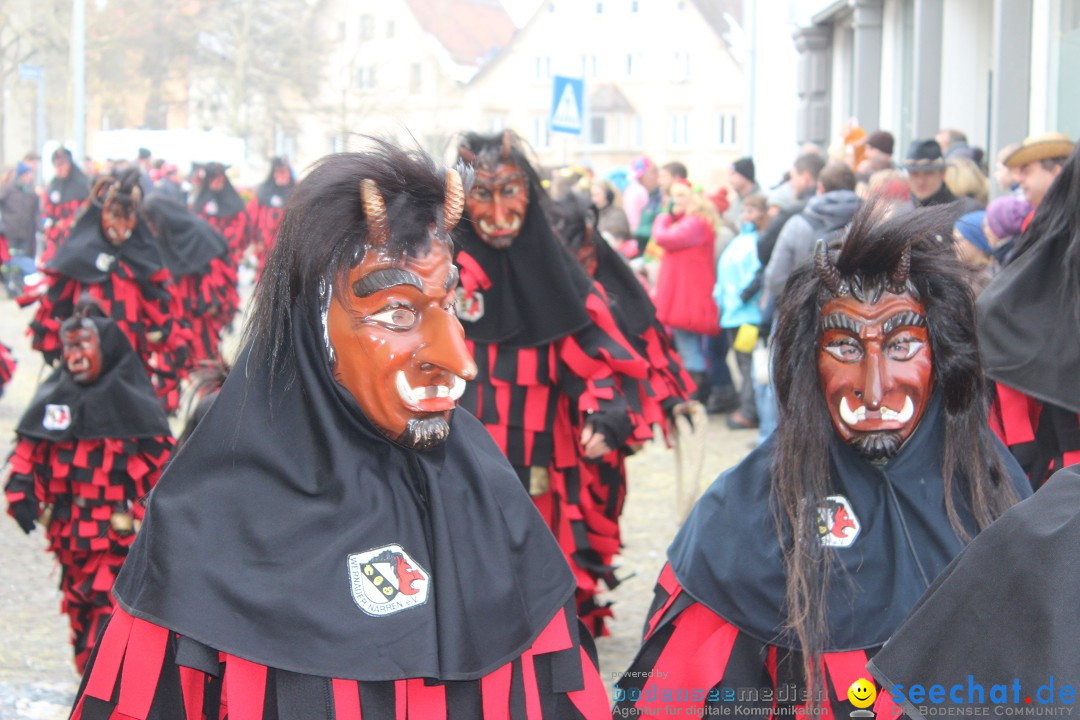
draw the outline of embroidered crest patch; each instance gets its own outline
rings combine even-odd
[[[68,405],[58,404],[46,404],[45,409],[45,414],[41,425],[48,430],[65,430],[71,425],[71,413]]]
[[[427,603],[431,583],[429,573],[417,563],[398,545],[392,544],[364,552],[349,555],[348,563],[351,591],[354,601],[366,614],[378,617],[392,614]]]
[[[270,207],[275,208],[279,208],[283,207],[284,203],[280,195],[274,194],[270,200]]]
[[[114,255],[107,253],[99,253],[95,260],[95,267],[102,272],[108,272],[116,261],[116,257]]]
[[[851,506],[850,501],[842,495],[828,496],[818,509],[818,522],[817,531],[822,545],[828,547],[851,547],[861,530],[861,525]]]
[[[456,311],[459,319],[470,322],[475,322],[483,317],[485,311],[483,294],[479,291],[474,291],[470,294],[466,293],[464,288],[458,287],[456,291],[457,298]]]
[[[211,199],[206,202],[203,207],[203,210],[206,215],[216,216],[218,212],[218,207],[217,202]]]
[[[61,198],[61,194],[59,190],[53,190],[50,194],[49,198],[51,203],[58,204]]]

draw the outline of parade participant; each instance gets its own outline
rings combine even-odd
[[[1080,220],[1076,209],[1080,191],[1080,145],[1076,146],[1050,186],[1024,234],[1017,240],[1010,259],[984,291],[978,300],[979,339],[988,375],[996,384],[996,399],[992,414],[994,427],[1026,472],[1036,490],[1053,471],[1080,462],[1080,347],[1075,340],[1080,327],[1080,295]]]
[[[935,583],[868,668],[909,716],[920,720],[928,715],[1066,715],[1071,712],[1080,668],[1075,650],[1077,573],[1061,571],[1074,563],[1080,538],[1077,514],[1080,503],[1080,466],[1070,466],[1055,473],[1035,495],[1012,508],[971,543]],[[942,688],[942,695],[925,693],[935,686]]]
[[[69,236],[79,210],[90,194],[90,184],[86,176],[78,166],[74,164],[72,154],[67,148],[60,147],[52,153],[52,161],[55,171],[55,175],[45,192],[42,204],[42,213],[45,230],[45,247],[40,262],[45,265],[55,254],[56,250]]]
[[[218,358],[221,333],[230,325],[239,309],[236,271],[229,263],[228,248],[224,239],[209,223],[193,214],[183,205],[161,193],[155,192],[148,196],[143,206],[143,215],[158,240],[166,263],[174,279],[173,293],[182,311],[183,322],[189,327],[192,340],[190,362],[193,366]]]
[[[188,352],[188,334],[178,321],[182,314],[171,291],[172,278],[152,234],[138,212],[142,196],[137,169],[129,169],[121,177],[105,176],[96,183],[87,206],[76,222],[69,237],[46,267],[46,289],[40,298],[25,296],[19,299],[21,305],[28,305],[40,299],[40,304],[30,324],[33,348],[43,353],[47,363],[55,363],[61,355],[60,323],[72,314],[74,307],[82,298],[93,298],[124,333],[151,375],[168,410],[175,409],[179,399],[178,384],[186,372]]]
[[[529,491],[575,571],[578,585],[578,611],[594,634],[600,634],[611,609],[596,602],[601,577],[610,588],[616,584],[612,562],[620,545],[618,523],[625,491],[625,478],[619,455],[642,409],[627,389],[648,377],[648,363],[631,348],[591,279],[560,245],[541,204],[548,202],[535,171],[511,133],[488,136],[467,133],[459,150],[462,159],[476,167],[477,178],[466,200],[466,217],[455,234],[462,289],[457,311],[479,369],[477,379],[467,387],[461,403],[483,422]]]
[[[44,526],[49,551],[55,554],[61,568],[62,609],[69,615],[76,666],[81,673],[113,604],[109,592],[133,542],[135,530],[144,513],[142,498],[151,490],[173,445],[168,423],[151,384],[122,330],[111,320],[100,316],[87,304],[62,324],[63,362],[39,388],[16,428],[18,442],[11,458],[11,473],[6,486],[8,510],[27,534],[38,524]]]
[[[257,278],[261,276],[268,253],[272,250],[286,201],[295,184],[292,169],[285,157],[274,157],[271,162],[270,174],[256,189],[254,198],[249,202],[247,210],[252,242],[258,265]]]
[[[11,379],[17,364],[11,352],[11,348],[0,342],[0,397],[2,397],[4,388]]]
[[[211,162],[201,168],[199,188],[193,202],[193,210],[200,217],[208,222],[225,237],[228,245],[232,268],[236,268],[244,256],[250,239],[248,235],[248,216],[243,200],[233,186],[226,173],[226,166],[217,162]]]
[[[675,350],[670,336],[656,317],[656,310],[644,289],[625,260],[604,239],[600,230],[600,214],[595,207],[586,208],[583,200],[570,194],[553,202],[553,228],[562,243],[576,257],[587,274],[594,279],[621,331],[637,352],[649,362],[649,375],[637,392],[642,409],[630,440],[651,438],[654,425],[669,431],[671,413],[678,404],[689,400],[695,387]]]
[[[457,277],[448,233],[459,219],[464,195],[458,173],[439,171],[427,156],[382,145],[372,152],[334,155],[322,160],[295,189],[261,285],[246,346],[216,400],[154,491],[143,530],[114,589],[117,604],[72,716],[189,719],[213,717],[438,720],[479,717],[574,719],[610,718],[606,694],[587,649],[592,641],[573,617],[573,576],[505,459],[474,417],[454,407],[465,383],[477,373],[453,310]]]
[[[832,713],[843,718],[853,709],[846,691],[865,673],[865,664],[901,622],[931,582],[973,536],[1029,491],[1021,471],[987,425],[985,388],[974,331],[974,306],[955,253],[937,236],[949,229],[949,210],[931,210],[886,218],[881,208],[858,212],[838,254],[819,244],[814,263],[795,271],[777,308],[773,372],[780,413],[777,431],[737,466],[721,475],[698,503],[668,551],[668,563],[660,576],[643,646],[617,691],[618,708],[639,712],[666,706],[689,716],[706,710],[769,715]],[[775,688],[751,699],[734,696],[735,688]],[[883,693],[877,713],[892,712]],[[679,689],[701,690],[690,697]]]

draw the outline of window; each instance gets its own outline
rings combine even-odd
[[[357,81],[356,85],[358,89],[370,89],[375,87],[375,66],[364,66],[357,68]]]
[[[545,149],[550,146],[550,130],[547,116],[543,115],[533,116],[531,144],[535,150]]]
[[[689,115],[685,113],[673,114],[671,117],[671,145],[675,147],[682,147],[689,144]]]
[[[720,113],[718,127],[718,144],[723,146],[728,145],[734,145],[737,143],[736,134],[736,115],[733,113]]]
[[[626,77],[634,77],[640,72],[642,61],[642,57],[641,53],[635,52],[626,54]]]
[[[599,74],[599,60],[597,55],[591,55],[589,65],[589,75],[592,79],[596,79]]]
[[[673,53],[672,80],[675,82],[684,82],[690,79],[691,75],[691,56],[689,51],[679,50]]]
[[[409,92],[415,94],[420,91],[422,82],[422,66],[418,63],[413,63],[410,65],[409,88]]]
[[[551,80],[551,60],[550,56],[536,56],[534,66],[534,80],[539,81]]]
[[[590,134],[590,143],[593,145],[605,145],[607,141],[606,133],[607,127],[606,117],[601,115],[591,115]]]
[[[643,122],[641,116],[634,116],[632,122],[632,145],[635,150],[641,150],[643,147]]]
[[[367,14],[360,15],[360,39],[365,40],[369,40],[374,38],[375,28],[375,20],[373,15]]]

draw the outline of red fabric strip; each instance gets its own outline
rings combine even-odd
[[[236,656],[225,654],[226,662],[222,700],[229,707],[228,720],[262,720],[265,692],[267,667],[262,665],[245,660]]]
[[[105,633],[98,647],[96,659],[85,689],[84,695],[102,700],[111,700],[116,682],[128,643],[134,618],[118,607],[114,611]]]
[[[481,687],[483,707],[483,720],[510,720],[509,709],[509,697],[512,674],[512,667],[509,663],[481,678]]]
[[[408,705],[407,680],[399,680],[394,682],[395,692],[395,720],[408,720]]]
[[[362,720],[362,714],[357,681],[352,680],[335,679],[331,680],[334,702],[334,711],[336,720]]]
[[[899,718],[902,713],[902,709],[893,702],[891,694],[883,689],[879,689],[873,708],[876,718]]]
[[[873,676],[865,669],[868,661],[865,651],[857,650],[845,652],[823,653],[822,659],[831,680],[836,697],[843,699],[847,697],[848,691],[851,685],[860,678],[865,679],[869,682],[874,683]]]
[[[1004,436],[1002,440],[1007,446],[1011,446],[1034,441],[1035,437],[1035,423],[1031,413],[1030,398],[1026,395],[1010,387],[997,383],[997,398],[995,404],[999,412]]]
[[[517,350],[517,374],[516,385],[528,386],[535,385],[537,381],[537,370],[538,364],[536,348],[526,348]]]
[[[681,593],[682,589],[677,580],[669,563],[665,563],[657,583],[661,587],[669,593],[669,597],[653,616],[648,619],[648,625],[646,635],[646,639],[654,633],[657,625],[669,608]]]
[[[607,694],[598,672],[584,649],[580,648],[585,686],[582,690],[569,692],[568,696],[578,710],[586,720],[606,720],[611,717]]]
[[[471,293],[477,286],[481,289],[486,290],[491,287],[491,281],[488,277],[479,263],[466,252],[463,251],[458,253],[455,258],[455,262],[460,268],[466,272],[461,273],[461,284]]]
[[[536,639],[531,648],[535,654],[543,654],[561,651],[572,646],[572,642],[567,624],[565,612],[560,609]]]
[[[202,720],[206,677],[204,673],[193,668],[179,666],[180,682],[186,716],[186,720]]]
[[[445,686],[438,685],[434,686],[427,686],[422,678],[407,679],[408,707],[408,712],[412,717],[427,720],[446,720],[447,711],[445,693]]]

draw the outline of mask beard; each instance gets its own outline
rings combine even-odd
[[[407,423],[405,430],[396,440],[399,444],[412,449],[422,451],[429,450],[444,443],[447,439],[450,431],[449,424],[444,416],[439,414],[428,417],[412,418]]]
[[[869,461],[876,462],[893,458],[900,448],[902,441],[899,433],[892,431],[881,431],[861,434],[849,440],[849,444],[863,457]]]

